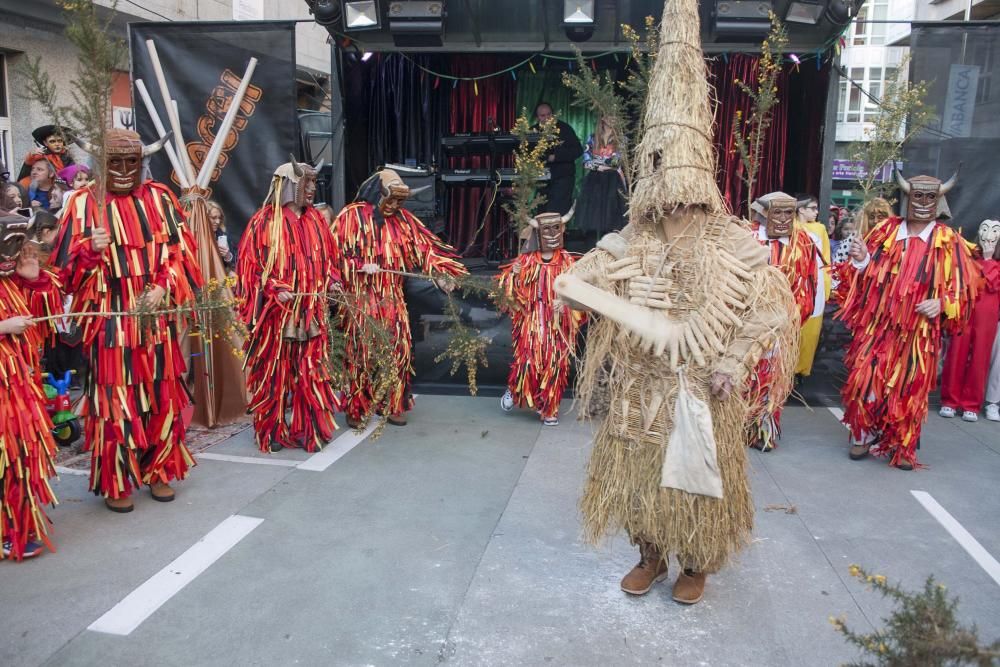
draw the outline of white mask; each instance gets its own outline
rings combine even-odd
[[[1000,241],[1000,221],[987,219],[980,224],[978,232],[978,241],[983,253],[984,259],[989,259],[993,257],[998,241]]]

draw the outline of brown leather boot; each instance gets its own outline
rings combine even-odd
[[[150,485],[151,494],[154,500],[161,502],[170,502],[174,500],[175,496],[175,492],[167,483],[159,482],[155,482]]]
[[[394,425],[399,426],[403,426],[407,425],[407,419],[404,412],[400,412],[389,416],[387,419],[388,423]]]
[[[105,498],[104,501],[107,508],[112,511],[118,513],[128,513],[133,511],[134,507],[133,500],[129,497],[124,497],[122,498]]]
[[[640,562],[621,580],[621,588],[624,592],[634,595],[644,595],[652,588],[653,584],[666,578],[668,574],[668,564],[654,544],[640,541]]]
[[[706,579],[707,575],[705,573],[695,572],[691,570],[684,570],[675,582],[673,589],[672,596],[675,601],[683,604],[692,605],[701,601],[703,597]]]

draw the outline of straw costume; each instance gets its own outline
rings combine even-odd
[[[133,511],[132,490],[148,483],[154,499],[165,502],[175,498],[168,482],[184,479],[194,462],[185,445],[185,429],[182,413],[191,401],[183,377],[186,367],[178,336],[184,322],[180,314],[160,314],[142,318],[115,314],[81,319],[83,346],[91,367],[81,411],[85,421],[85,447],[92,452],[90,486],[95,494],[103,495],[108,508],[119,513]],[[64,208],[62,227],[52,258],[67,292],[73,295],[72,313],[124,313],[138,309],[163,310],[190,304],[203,281],[193,255],[195,249],[177,199],[165,185],[149,180],[142,182],[142,159],[162,147],[163,140],[144,148],[137,133],[113,128],[106,133],[107,187],[104,212],[100,210],[99,197],[93,186],[74,192]]]
[[[412,193],[395,171],[386,169],[376,173],[362,184],[355,202],[346,206],[333,221],[332,226],[338,258],[338,269],[348,298],[359,305],[360,313],[345,313],[342,319],[342,328],[346,337],[346,372],[348,380],[346,413],[348,424],[354,427],[375,410],[387,415],[390,424],[406,425],[404,413],[412,408],[410,389],[412,366],[411,334],[403,289],[403,276],[388,271],[418,271],[436,279],[440,288],[450,290],[454,285],[448,278],[467,274],[464,266],[458,261],[454,250],[439,239],[402,205]],[[374,366],[372,351],[364,342],[366,335],[372,334],[372,327],[377,327],[394,340],[393,357],[399,377],[388,390],[385,400],[376,406],[375,399],[378,394],[369,370]]]
[[[823,260],[815,239],[804,229],[794,224],[796,200],[787,194],[776,192],[759,197],[751,206],[755,218],[750,230],[769,253],[768,263],[780,269],[788,281],[799,312],[803,327],[817,309],[817,296],[823,293]],[[784,401],[778,402],[769,393],[772,372],[772,354],[768,353],[759,361],[751,380],[750,394],[757,397],[759,418],[755,427],[749,435],[749,445],[766,453],[774,448],[780,435],[780,416]]]
[[[1000,235],[1000,221],[984,220],[979,227],[975,262],[982,272],[985,280],[973,306],[969,326],[961,333],[952,337],[945,355],[941,379],[941,416],[947,418],[955,417],[956,411],[961,412],[963,420],[973,422],[978,420],[978,414],[985,397],[992,352],[1000,318],[1000,264],[997,260]]]
[[[853,275],[840,315],[854,334],[846,358],[849,374],[841,391],[845,422],[853,436],[850,458],[857,460],[872,454],[889,457],[889,464],[903,470],[912,470],[917,464],[916,451],[928,406],[928,395],[935,385],[943,333],[959,334],[968,323],[982,278],[981,271],[973,260],[968,243],[944,222],[951,217],[945,197],[957,178],[957,174],[944,184],[937,178],[921,175],[905,181],[897,172],[907,218],[890,217],[871,231],[864,245],[857,243],[851,261]]]
[[[241,299],[240,316],[250,332],[245,342],[245,364],[256,439],[261,451],[277,451],[284,447],[302,447],[311,452],[322,448],[332,437],[336,427],[333,414],[340,406],[332,381],[329,355],[328,302],[325,293],[338,287],[338,275],[334,259],[334,241],[324,217],[312,204],[316,187],[317,169],[293,161],[277,168],[266,203],[251,219],[241,241],[237,269]],[[285,418],[287,408],[291,408],[290,424]]]
[[[563,236],[570,214],[544,213],[532,219],[527,229],[536,249],[524,252],[515,260],[502,267],[498,279],[500,292],[506,297],[503,303],[512,321],[513,360],[507,382],[507,390],[501,400],[501,408],[508,412],[515,406],[538,410],[545,425],[557,426],[560,402],[569,380],[569,367],[576,350],[576,337],[585,314],[578,311],[572,311],[556,299],[554,284],[556,278],[572,266],[577,258],[563,248]]]
[[[593,541],[623,527],[640,550],[640,563],[622,579],[622,590],[639,595],[667,576],[667,560],[672,553],[683,569],[674,586],[673,599],[690,605],[702,599],[706,575],[719,570],[748,540],[754,515],[746,472],[745,433],[751,421],[751,402],[745,397],[749,375],[765,350],[778,349],[770,391],[777,396],[790,392],[799,321],[786,278],[767,263],[767,254],[740,221],[728,215],[716,182],[709,90],[700,42],[697,1],[669,0],[664,8],[659,51],[652,74],[644,117],[644,134],[636,150],[637,172],[629,209],[630,223],[620,234],[609,234],[555,283],[557,293],[570,304],[593,312],[578,390],[584,416],[593,416],[605,390],[607,414],[597,429],[581,505],[585,532]]]
[[[40,350],[46,337],[54,336],[55,330],[51,324],[35,324],[17,332],[26,317],[51,315],[59,312],[61,305],[60,285],[50,273],[39,271],[36,260],[33,272],[28,272],[19,260],[26,237],[30,233],[28,220],[20,216],[2,216],[0,220],[0,356],[0,466],[0,558],[24,559],[38,555],[45,546],[54,551],[48,536],[48,519],[42,506],[57,502],[47,480],[55,475],[53,463],[56,448],[52,435],[52,423],[46,411],[46,398],[40,383]]]

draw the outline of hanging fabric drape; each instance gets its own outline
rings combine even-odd
[[[495,193],[494,188],[456,187],[448,189],[448,217],[446,227],[452,244],[465,256],[486,256],[500,260],[511,253],[513,233],[509,216],[500,209],[495,216],[491,209],[501,207],[502,188]],[[477,81],[441,82],[441,87],[450,88],[449,115],[448,129],[450,133],[483,133],[497,127],[503,132],[509,132],[514,123],[516,92],[513,77],[495,77]],[[449,72],[455,76],[474,76],[509,66],[511,59],[492,56],[464,56],[451,62]],[[472,156],[465,158],[453,158],[446,160],[446,166],[453,168],[484,168],[488,160],[487,156]],[[505,167],[513,164],[512,155],[504,155],[499,163]]]
[[[719,170],[717,176],[722,194],[735,214],[747,216],[747,186],[743,180],[745,171],[732,135],[733,118],[738,110],[745,119],[752,113],[752,99],[734,82],[738,80],[752,89],[756,89],[758,56],[746,54],[732,54],[709,62],[710,82],[715,86],[717,103],[715,113],[715,142],[719,152]],[[782,189],[785,175],[786,135],[788,116],[788,69],[779,74],[777,82],[779,101],[773,108],[771,125],[765,134],[761,152],[761,164],[755,180],[754,189],[755,196]]]

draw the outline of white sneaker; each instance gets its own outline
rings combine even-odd
[[[974,422],[978,421],[978,413],[970,411],[963,411],[962,420],[966,422]]]
[[[995,403],[991,403],[986,405],[985,416],[987,420],[996,422],[1000,422],[1000,405]]]
[[[942,406],[939,411],[939,416],[946,418],[952,418],[956,415],[956,411],[954,408],[946,406]]]
[[[508,412],[512,410],[514,406],[514,400],[511,391],[508,389],[501,398],[500,402],[500,406],[503,411]]]
[[[543,426],[556,426],[560,423],[558,417],[545,417],[543,420]]]

